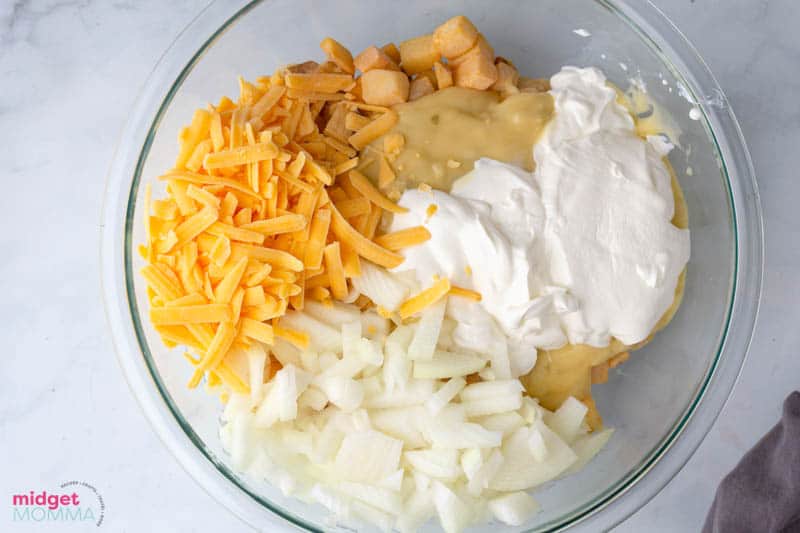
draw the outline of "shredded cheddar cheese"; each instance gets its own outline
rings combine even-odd
[[[232,320],[232,310],[229,305],[219,304],[205,304],[203,305],[177,306],[169,307],[158,307],[151,309],[150,315],[151,321],[154,325],[183,325],[201,323],[216,323]]]
[[[431,238],[431,233],[423,226],[417,226],[382,235],[374,239],[374,242],[391,251],[396,251],[405,248],[421,244],[427,241]]]
[[[333,205],[331,209],[332,213],[331,228],[333,233],[340,241],[353,249],[359,255],[381,266],[388,268],[393,268],[399,265],[403,261],[403,257],[380,246],[360,233],[350,225]]]
[[[185,346],[198,355],[187,358],[195,369],[188,386],[195,387],[205,378],[208,386],[223,395],[249,392],[249,383],[233,370],[238,368],[235,350],[262,345],[269,355],[264,374],[267,380],[280,366],[271,348],[278,338],[302,350],[309,346],[309,333],[280,326],[280,319],[291,309],[302,312],[306,298],[322,302],[346,299],[351,289],[351,279],[360,275],[362,258],[389,269],[404,261],[398,250],[426,242],[431,235],[423,226],[381,235],[382,218],[407,211],[380,191],[397,179],[392,163],[406,142],[402,135],[390,132],[400,117],[392,108],[364,103],[350,52],[335,40],[325,38],[321,46],[330,61],[320,66],[314,63],[283,67],[252,82],[239,78],[239,98],[222,97],[217,104],[196,111],[180,133],[175,164],[158,178],[166,184],[166,196],[154,199],[148,186],[145,191],[145,239],[139,249],[146,263],[140,272],[148,287],[151,322],[168,347]],[[409,318],[448,294],[476,299],[481,296],[438,279],[432,287],[405,301],[399,316]],[[372,164],[380,165],[379,183],[372,183],[360,172]],[[366,146],[385,134],[384,152],[367,152]],[[375,307],[368,298],[361,296],[355,302],[360,308]]]
[[[340,242],[335,242],[328,245],[324,248],[324,253],[325,267],[329,277],[330,291],[334,298],[341,300],[345,298],[348,292],[345,272],[342,261],[340,246]]]
[[[460,287],[452,285],[448,293],[450,295],[457,296],[469,299],[475,301],[481,301],[482,297],[481,293],[473,290]]]
[[[371,202],[382,209],[395,213],[406,213],[408,210],[396,204],[387,198],[361,173],[356,170],[353,170],[348,174],[350,182],[354,188]]]
[[[399,308],[399,315],[404,320],[426,309],[448,294],[451,289],[451,284],[449,278],[442,278],[437,280],[428,288],[413,296],[402,303]]]

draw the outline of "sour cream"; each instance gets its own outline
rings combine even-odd
[[[672,302],[679,275],[689,258],[689,232],[671,225],[674,208],[669,172],[661,158],[669,147],[658,137],[646,142],[636,135],[630,114],[616,102],[616,93],[598,69],[565,67],[551,79],[556,114],[534,147],[535,173],[485,158],[476,162],[474,170],[454,183],[451,192],[407,190],[398,202],[409,211],[394,218],[390,232],[423,224],[432,233],[429,242],[403,250],[405,260],[397,271],[413,270],[420,284],[427,287],[436,276],[447,276],[454,284],[480,292],[483,300],[475,304],[453,302],[447,313],[458,322],[453,340],[464,348],[478,351],[495,350],[504,339],[514,376],[524,374],[535,364],[537,348],[556,348],[568,343],[607,346],[612,336],[629,345],[644,340]]]

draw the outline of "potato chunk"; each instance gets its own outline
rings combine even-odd
[[[518,82],[518,87],[521,92],[548,92],[551,88],[549,79],[538,79],[521,77]]]
[[[498,71],[491,59],[481,55],[475,55],[459,65],[456,69],[454,78],[455,84],[460,87],[484,90],[492,86],[498,80]]]
[[[477,55],[487,57],[494,61],[494,50],[482,34],[479,34],[478,38],[474,46],[466,52],[459,56],[448,59],[448,67],[454,70],[461,64],[466,61]]]
[[[429,77],[423,76],[419,76],[410,83],[409,96],[409,101],[412,101],[422,97],[434,93],[434,87]]]
[[[433,42],[433,36],[429,34],[404,41],[400,45],[401,67],[407,74],[412,75],[430,69],[436,61],[440,59],[441,55]]]
[[[397,64],[399,64],[401,60],[400,51],[394,43],[388,43],[382,47],[381,46],[381,51],[387,55]]]
[[[450,19],[438,27],[433,33],[434,44],[442,55],[448,59],[456,57],[466,52],[474,45],[478,38],[478,30],[470,20],[464,16],[457,16]]]
[[[452,74],[448,68],[444,66],[441,62],[436,62],[433,66],[433,71],[436,78],[436,83],[439,90],[440,90],[453,86],[453,79]]]
[[[298,64],[293,64],[286,67],[286,71],[292,73],[299,73],[306,74],[315,73],[319,71],[320,64],[315,61],[308,61]]]
[[[329,60],[334,62],[343,72],[350,74],[354,74],[354,69],[353,58],[349,50],[337,41],[327,36],[320,44],[321,49],[325,52]]]
[[[497,81],[490,88],[505,95],[519,92],[517,85],[519,78],[519,74],[514,66],[505,62],[499,61],[496,63],[497,73]]]
[[[398,66],[386,53],[374,46],[370,46],[355,57],[354,63],[355,67],[363,73],[376,69],[389,70],[399,70]]]
[[[361,77],[361,85],[363,98],[366,103],[377,105],[390,106],[407,101],[409,96],[409,85],[408,77],[403,72],[381,69],[374,69],[364,73]]]
[[[319,65],[316,72],[321,73],[345,73],[339,66],[338,64],[333,61],[328,60]]]
[[[417,79],[424,77],[428,79],[433,87],[436,88],[437,84],[436,77],[432,69],[429,69],[424,71],[417,74],[414,78]]]

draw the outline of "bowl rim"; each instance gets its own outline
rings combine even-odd
[[[700,110],[720,154],[721,170],[727,181],[734,236],[734,259],[729,310],[717,352],[696,394],[674,426],[638,467],[586,504],[536,529],[556,532],[571,527],[587,531],[610,528],[627,518],[654,497],[685,465],[719,416],[740,374],[751,342],[759,307],[763,268],[763,221],[753,165],[736,117],[711,71],[688,40],[651,1],[634,8],[618,0],[595,0],[625,21],[683,83],[687,96]],[[136,192],[141,178],[141,171],[160,120],[182,82],[211,45],[237,20],[265,0],[214,0],[187,25],[166,50],[146,80],[116,148],[115,155],[106,180],[101,255],[104,305],[118,359],[130,388],[160,439],[194,480],[212,496],[250,526],[263,527],[264,514],[253,508],[267,509],[296,527],[316,532],[317,528],[240,484],[238,477],[214,457],[180,414],[157,374],[138,320],[130,271],[132,247],[130,240]],[[635,486],[643,498],[625,497]],[[174,80],[164,96],[161,81]],[[194,51],[187,62],[185,50]],[[209,21],[226,21],[218,27]]]

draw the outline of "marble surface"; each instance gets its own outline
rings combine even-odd
[[[0,496],[7,502],[11,493],[52,485],[71,478],[89,481],[101,491],[107,504],[105,528],[116,531],[248,531],[247,527],[212,499],[177,464],[157,439],[129,392],[115,358],[103,315],[98,262],[100,215],[105,175],[129,107],[142,81],[167,45],[204,5],[204,1],[114,0],[0,0],[0,167],[5,194],[0,197],[0,247],[4,258],[0,271],[0,423]],[[800,185],[792,159],[800,142],[799,74],[800,36],[787,21],[800,19],[800,5],[792,0],[660,0],[656,1],[695,44],[725,89],[747,138],[758,175],[766,224],[766,267],[762,308],[751,353],[732,398],[708,437],[682,472],[651,502],[616,531],[698,531],[719,480],[776,420],[784,397],[800,382],[800,332],[795,290],[800,284],[800,236],[794,216]],[[12,530],[6,506],[0,514],[0,531]]]

